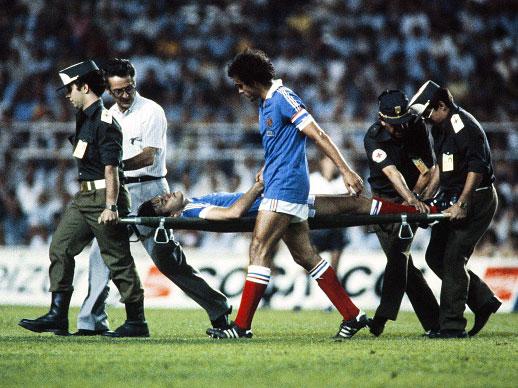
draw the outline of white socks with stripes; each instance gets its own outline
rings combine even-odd
[[[249,281],[256,283],[267,285],[269,283],[271,276],[271,268],[255,265],[251,265],[248,267],[248,271],[247,275],[246,280]]]

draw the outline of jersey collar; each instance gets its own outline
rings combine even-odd
[[[272,97],[273,93],[283,85],[282,81],[281,79],[277,79],[272,81],[272,85],[268,91],[266,96],[265,99],[266,100]]]

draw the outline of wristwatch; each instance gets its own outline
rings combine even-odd
[[[458,200],[456,204],[462,209],[466,209],[467,207],[467,202],[459,201]]]
[[[114,212],[117,212],[118,210],[118,209],[117,205],[110,205],[108,206],[107,204],[106,209],[110,210]]]

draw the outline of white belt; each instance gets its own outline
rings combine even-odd
[[[81,181],[80,184],[80,190],[81,192],[94,190],[105,189],[106,187],[106,182],[105,178],[100,180],[90,181]]]

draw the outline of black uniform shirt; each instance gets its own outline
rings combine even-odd
[[[495,179],[492,166],[490,150],[486,135],[478,121],[469,113],[461,108],[456,108],[448,118],[440,124],[433,126],[431,131],[434,143],[434,149],[440,169],[440,183],[441,191],[454,195],[460,195],[464,187],[468,172],[474,172],[482,174],[482,180],[479,187],[490,186]]]
[[[412,190],[416,183],[420,174],[433,166],[434,162],[431,145],[424,122],[421,120],[409,128],[407,134],[401,139],[394,139],[387,130],[378,122],[372,125],[368,130],[364,138],[364,145],[367,156],[370,173],[368,180],[371,186],[373,192],[385,197],[394,198],[400,197],[388,178],[382,170],[389,165],[394,165],[397,169],[404,177],[409,188]]]
[[[84,110],[80,110],[76,116],[76,135],[71,139],[74,146],[74,156],[78,162],[78,179],[81,181],[88,181],[101,179],[105,178],[104,170],[107,165],[119,167],[119,177],[122,182],[123,176],[123,172],[121,167],[122,155],[122,134],[121,127],[112,116],[110,112],[104,108],[102,101],[100,99]]]

